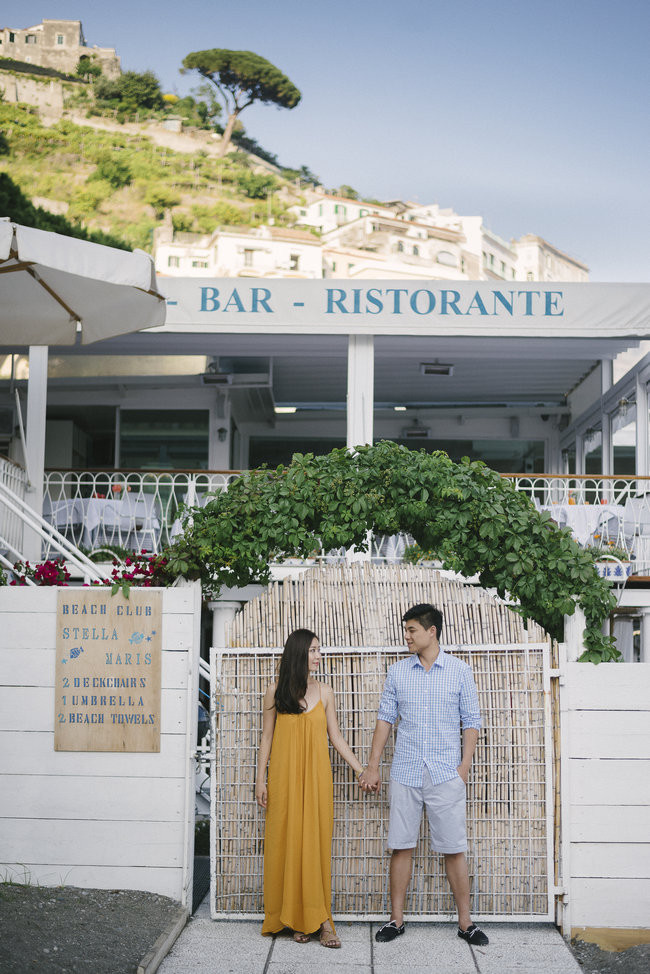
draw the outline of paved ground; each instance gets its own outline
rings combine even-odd
[[[605,952],[590,944],[573,945],[573,954],[552,925],[494,924],[485,927],[492,940],[490,947],[472,950],[456,937],[455,927],[441,924],[410,924],[404,937],[391,944],[375,944],[373,937],[377,924],[339,924],[338,929],[344,944],[340,951],[326,951],[316,942],[298,946],[289,937],[261,938],[259,922],[210,921],[207,898],[200,906],[159,969],[162,974],[310,974],[347,974],[424,974],[578,974],[647,974],[650,970],[650,944],[619,952]],[[0,974],[135,974],[140,961],[179,918],[183,911],[175,901],[149,893],[114,890],[83,890],[72,887],[50,888],[14,885],[0,882]]]
[[[492,942],[488,948],[471,948],[457,937],[455,925],[416,923],[408,925],[404,936],[389,944],[375,944],[374,933],[379,924],[363,923],[337,923],[337,930],[344,946],[339,950],[326,950],[315,940],[305,945],[296,944],[289,935],[262,938],[259,922],[211,921],[205,900],[160,967],[159,974],[196,974],[217,971],[221,974],[303,974],[390,974],[405,971],[409,974],[525,974],[580,974],[583,970],[556,929],[552,925],[514,924],[483,925]]]

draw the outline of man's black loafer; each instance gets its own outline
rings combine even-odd
[[[404,923],[398,926],[394,921],[390,920],[383,925],[375,934],[375,940],[378,942],[390,942],[405,932],[405,927]]]
[[[458,929],[458,937],[464,940],[469,944],[473,946],[485,946],[489,944],[489,939],[481,929],[474,924],[471,924],[466,930]]]

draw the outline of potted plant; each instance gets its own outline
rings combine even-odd
[[[594,559],[596,569],[600,577],[617,581],[625,581],[632,573],[634,553],[613,545],[603,546],[589,546],[587,549]]]

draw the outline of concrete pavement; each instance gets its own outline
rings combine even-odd
[[[296,944],[288,934],[267,938],[260,935],[261,923],[248,921],[211,921],[207,896],[159,968],[160,974],[271,974],[393,974],[400,970],[412,974],[547,974],[579,974],[582,970],[559,933],[551,924],[483,924],[491,942],[487,948],[471,948],[457,937],[455,925],[434,923],[409,923],[404,936],[389,944],[375,944],[374,933],[380,924],[361,922],[353,923],[337,922],[337,931],[343,943],[341,950],[325,950],[316,939],[305,945]]]

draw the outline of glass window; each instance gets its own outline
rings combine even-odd
[[[180,260],[179,256],[168,256],[168,267],[180,267]]]
[[[28,44],[35,44],[36,42],[36,35],[31,34],[27,34],[25,38],[25,43]]]
[[[619,403],[618,408],[612,417],[613,472],[614,475],[633,475],[636,471],[636,404],[623,398]]]
[[[146,469],[207,469],[209,433],[209,410],[177,410],[120,410],[120,464],[121,468]]]
[[[416,245],[414,245],[413,248],[413,255],[415,256],[419,256],[419,247]]]
[[[244,249],[244,267],[253,267],[253,256],[254,252],[253,249]]]
[[[397,246],[397,252],[401,253],[402,252],[404,251],[404,246],[402,241],[398,241]]]
[[[58,34],[56,40],[57,45],[63,45],[64,43],[64,37],[62,34]]]
[[[602,475],[602,430],[593,428],[586,431],[584,435],[585,474]]]
[[[298,270],[299,266],[300,256],[297,254],[291,254],[289,261],[289,270]]]
[[[196,259],[192,261],[191,266],[195,268],[208,268],[208,261],[203,259]]]
[[[9,35],[9,43],[14,43],[15,41],[15,34],[12,32],[10,32]]]

